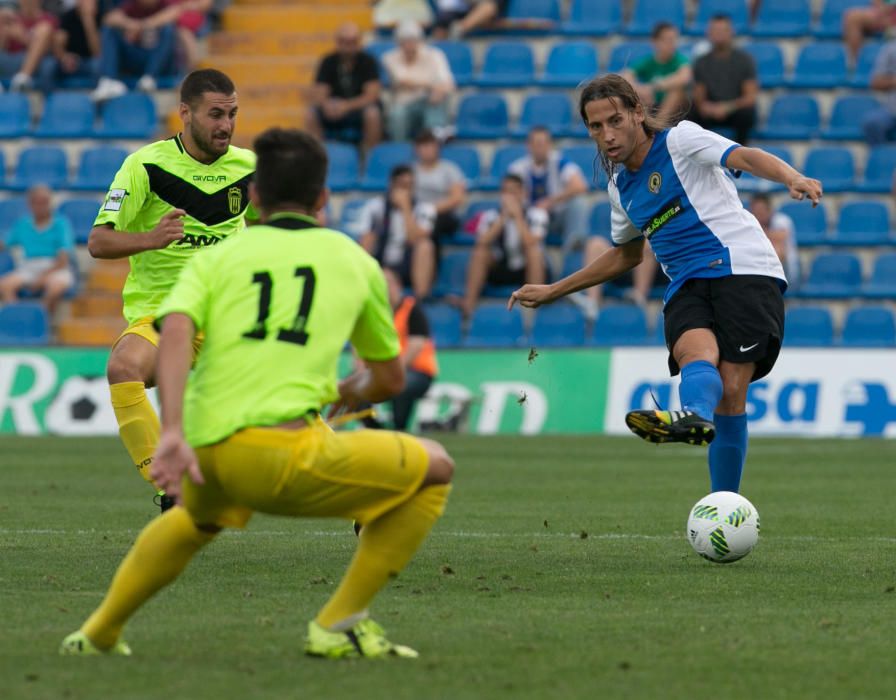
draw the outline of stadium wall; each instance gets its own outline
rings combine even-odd
[[[475,350],[440,351],[440,378],[418,407],[416,420],[431,424],[459,423],[462,429],[479,434],[601,433],[628,434],[622,418],[631,408],[653,407],[654,396],[664,407],[677,408],[677,381],[666,376],[666,352],[661,348],[617,348],[611,349]],[[896,437],[896,353],[892,350],[796,349],[784,351],[772,375],[752,384],[747,406],[753,434],[821,436],[873,436]],[[104,377],[107,351],[88,349],[24,349],[0,351],[0,434],[115,435],[117,430]]]

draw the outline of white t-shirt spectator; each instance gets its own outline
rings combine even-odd
[[[451,161],[439,160],[433,168],[427,169],[416,163],[413,167],[416,199],[421,202],[433,204],[448,197],[452,187],[458,183],[465,183],[465,178],[459,167]]]
[[[495,240],[492,247],[492,252],[498,262],[502,262],[509,270],[519,270],[525,267],[526,262],[521,233],[513,220],[507,219],[502,232]],[[530,233],[539,240],[543,240],[547,233],[549,221],[548,213],[542,209],[531,206],[526,212],[526,218]],[[477,231],[477,235],[484,235],[501,214],[498,210],[492,209],[483,213],[479,220]]]
[[[445,54],[440,49],[422,44],[418,50],[416,58],[412,63],[406,62],[400,48],[395,48],[385,53],[382,58],[382,64],[389,75],[395,100],[400,103],[407,103],[426,96],[428,88],[402,88],[396,87],[403,81],[426,85],[443,87],[452,90],[455,86],[455,81]]]
[[[393,207],[388,212],[388,223],[387,220],[387,210],[385,197],[378,197],[368,201],[364,207],[359,218],[360,224],[359,229],[364,232],[372,232],[378,237],[385,236],[385,242],[378,242],[377,249],[382,247],[383,253],[381,262],[385,266],[400,266],[404,260],[407,241],[407,234],[403,217],[400,212]],[[432,231],[436,216],[436,210],[434,205],[430,203],[419,202],[414,205],[414,217],[419,227]]]
[[[793,221],[789,216],[780,212],[775,212],[771,218],[769,228],[772,230],[787,230],[788,236],[786,250],[786,259],[783,263],[788,280],[789,286],[794,286],[799,282],[800,276],[799,256],[796,241],[795,229]]]
[[[577,164],[563,157],[556,150],[549,157],[546,163],[541,166],[536,165],[530,155],[526,156],[513,162],[508,169],[508,173],[519,176],[523,181],[529,202],[533,203],[545,197],[553,196],[565,190],[571,178],[578,176],[585,180],[583,172]]]

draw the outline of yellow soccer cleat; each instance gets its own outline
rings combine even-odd
[[[93,644],[82,631],[78,631],[69,635],[65,638],[60,646],[59,651],[60,655],[85,656],[109,655],[132,656],[132,650],[126,642],[119,640],[114,646],[107,650],[100,649]]]
[[[690,411],[644,410],[630,411],[626,416],[626,423],[630,430],[644,440],[654,443],[677,442],[700,446],[705,446],[712,442],[715,436],[715,429],[713,423]]]
[[[377,623],[368,618],[358,623],[352,628],[344,632],[331,632],[313,621],[309,623],[305,649],[307,655],[332,659],[355,658],[378,658],[393,657],[414,659],[419,656],[418,652],[406,646],[394,644],[387,639],[383,630]]]

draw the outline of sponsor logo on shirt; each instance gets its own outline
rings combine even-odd
[[[178,240],[175,246],[183,248],[197,248],[213,246],[223,240],[217,236],[202,234],[193,234],[185,233],[182,239]]]
[[[225,175],[193,175],[191,179],[195,182],[226,182],[227,178]]]
[[[111,189],[107,194],[103,207],[103,211],[120,211],[123,201],[129,193],[124,189]]]
[[[662,208],[662,210],[649,220],[644,228],[642,228],[642,234],[647,238],[649,238],[669,221],[682,212],[682,208],[680,199],[676,199]]]
[[[650,192],[654,194],[658,194],[662,184],[662,178],[660,172],[653,172],[648,179],[648,188]]]

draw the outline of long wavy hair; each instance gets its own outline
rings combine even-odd
[[[587,128],[588,122],[585,109],[587,104],[593,101],[608,99],[614,102],[621,111],[635,112],[639,106],[644,114],[643,128],[646,136],[651,137],[658,132],[669,128],[675,123],[671,120],[661,119],[651,113],[649,109],[644,106],[633,86],[619,74],[609,73],[593,79],[582,87],[579,97],[579,113]],[[604,170],[611,180],[615,171],[615,164],[610,161],[598,146],[598,158]]]

